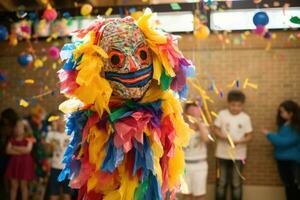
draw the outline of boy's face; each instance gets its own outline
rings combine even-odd
[[[244,103],[243,103],[239,101],[230,101],[232,102],[228,102],[228,108],[231,114],[236,115],[240,113],[241,111],[242,113]]]

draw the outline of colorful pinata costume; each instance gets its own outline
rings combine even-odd
[[[183,97],[187,89],[186,82],[186,77],[192,74],[194,69],[190,62],[186,60],[177,47],[177,39],[172,35],[155,30],[152,24],[152,13],[147,9],[145,13],[137,22],[132,17],[108,19],[100,19],[88,28],[76,31],[77,37],[84,38],[84,41],[67,44],[62,48],[61,55],[62,60],[67,60],[59,74],[61,85],[61,91],[70,99],[60,104],[60,109],[68,115],[66,132],[73,136],[64,158],[65,168],[58,178],[59,180],[70,179],[70,187],[79,189],[79,199],[112,200],[151,200],[174,199],[184,173],[184,158],[183,147],[188,144],[190,129],[183,119],[181,105],[177,97]]]

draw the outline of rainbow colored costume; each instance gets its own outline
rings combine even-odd
[[[79,189],[79,199],[128,200],[151,200],[174,199],[184,173],[184,158],[183,147],[188,144],[189,135],[192,131],[184,121],[182,115],[182,109],[178,97],[184,97],[187,90],[186,77],[192,76],[194,69],[191,62],[187,60],[177,48],[177,38],[154,28],[151,11],[146,10],[145,14],[136,21],[132,17],[107,19],[100,19],[87,28],[76,31],[78,38],[85,38],[80,42],[67,44],[62,48],[61,55],[62,60],[67,60],[59,73],[61,84],[61,92],[66,95],[69,99],[60,105],[60,109],[67,114],[66,132],[72,135],[72,139],[65,153],[64,159],[65,167],[58,178],[59,180],[70,179],[70,187]]]

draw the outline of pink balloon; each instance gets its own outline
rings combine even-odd
[[[50,22],[54,21],[57,17],[57,11],[53,8],[48,8],[46,9],[45,9],[43,14],[43,18]]]
[[[52,46],[54,47],[51,47],[48,49],[48,53],[49,57],[50,57],[56,60],[60,57],[60,50],[56,47]]]
[[[254,31],[256,34],[261,35],[265,32],[265,26],[261,25],[257,25],[255,30]]]

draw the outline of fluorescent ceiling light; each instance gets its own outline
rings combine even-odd
[[[194,17],[192,12],[190,11],[186,11],[188,12],[171,12],[157,13],[157,17],[160,23],[160,28],[167,32],[174,32],[172,33],[179,32],[192,32],[193,30],[193,21]]]

